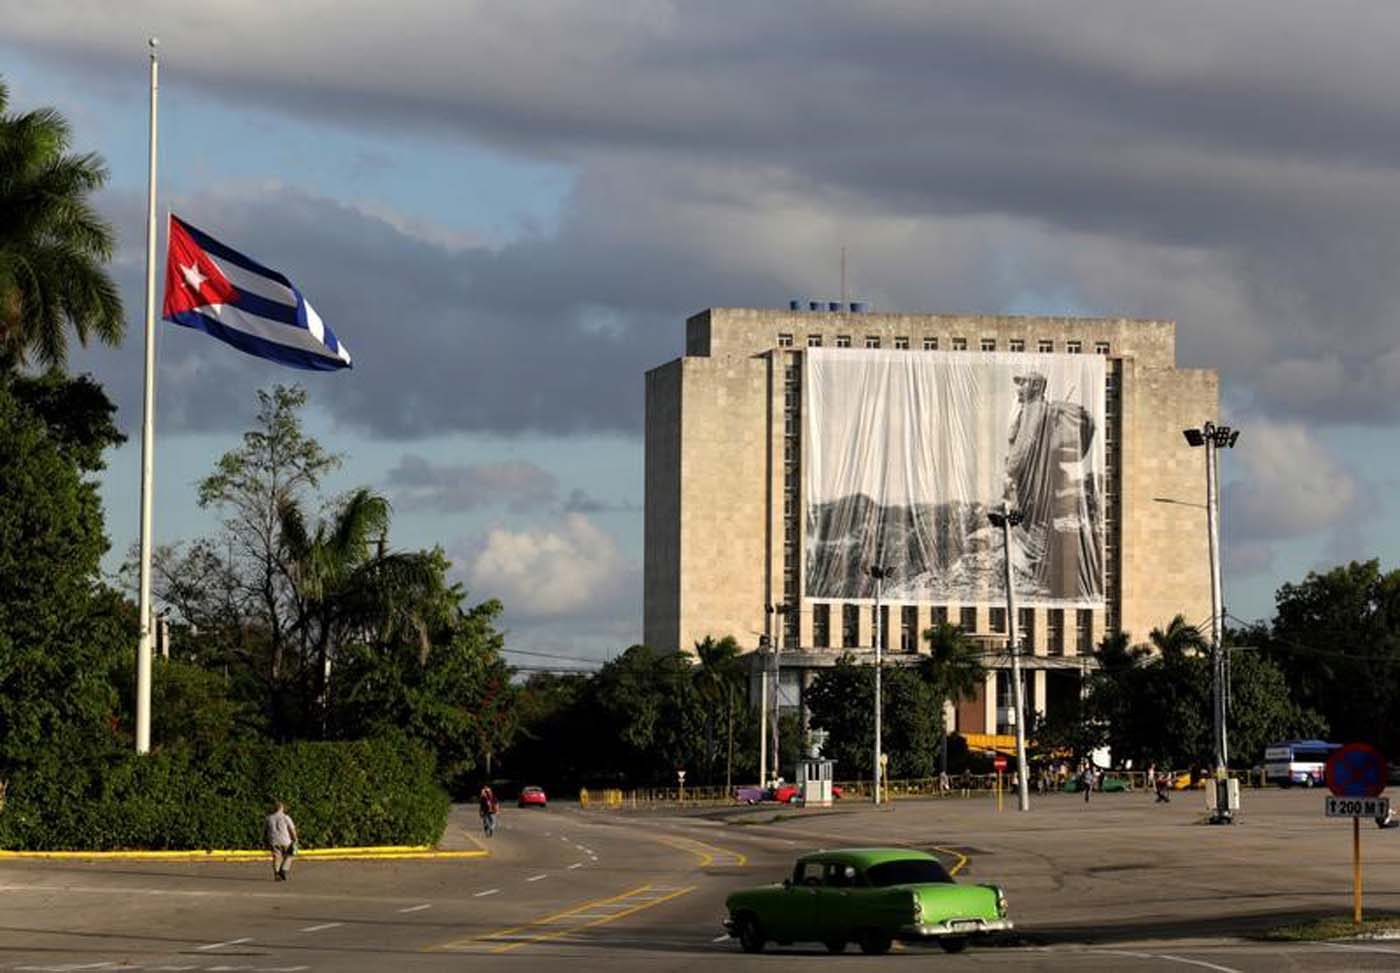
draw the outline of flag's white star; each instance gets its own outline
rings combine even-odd
[[[198,292],[202,285],[208,278],[199,271],[197,261],[188,266],[180,265],[180,269],[184,277],[186,282],[191,289]]]

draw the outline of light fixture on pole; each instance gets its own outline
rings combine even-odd
[[[882,686],[883,636],[884,627],[881,616],[881,598],[883,581],[893,577],[894,569],[888,566],[875,564],[868,567],[867,572],[875,582],[874,638],[875,656],[874,721],[874,759],[873,763],[874,803],[881,804],[882,762],[882,710],[881,706]]]
[[[1183,435],[1191,447],[1204,447],[1206,451],[1207,509],[1207,527],[1210,565],[1212,613],[1211,626],[1211,647],[1216,803],[1212,823],[1223,824],[1232,822],[1232,811],[1229,799],[1225,656],[1222,633],[1223,613],[1221,602],[1221,574],[1219,550],[1218,511],[1217,449],[1234,447],[1240,430],[1206,421],[1200,428],[1183,429]]]
[[[1024,708],[1020,649],[1018,641],[1010,539],[1010,529],[1022,522],[1023,516],[1019,511],[1012,510],[1007,502],[1003,501],[1001,510],[988,513],[990,522],[1001,529],[1003,537],[1005,591],[1008,632],[1008,644],[1012,666],[1013,697],[1018,786],[1018,810],[1029,811],[1028,771],[1024,724]]]

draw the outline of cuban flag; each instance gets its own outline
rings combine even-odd
[[[207,333],[247,353],[302,369],[333,370],[352,367],[349,353],[288,278],[225,245],[171,214],[169,224],[166,283],[162,315],[166,320]]]

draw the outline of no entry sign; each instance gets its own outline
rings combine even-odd
[[[994,769],[999,773],[1004,772],[1007,767],[1007,761],[1006,757],[998,753],[994,758],[993,763]]]

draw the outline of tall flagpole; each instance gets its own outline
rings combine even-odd
[[[150,55],[149,158],[146,271],[144,407],[141,474],[139,617],[139,638],[137,659],[136,710],[136,750],[139,755],[150,751],[152,639],[151,578],[155,386],[155,266],[157,242],[156,208],[158,63],[158,39],[153,37],[149,39]]]

